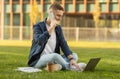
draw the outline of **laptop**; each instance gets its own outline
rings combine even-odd
[[[91,58],[83,71],[93,71],[100,60],[102,58]]]

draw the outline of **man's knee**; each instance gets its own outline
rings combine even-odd
[[[59,58],[61,55],[57,53],[54,53],[54,58]]]
[[[73,58],[77,61],[78,61],[78,57],[77,53],[73,53]]]

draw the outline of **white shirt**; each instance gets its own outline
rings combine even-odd
[[[55,30],[54,30],[49,38],[47,43],[46,44],[44,49],[41,55],[41,56],[44,55],[54,53],[56,45],[56,35]],[[46,24],[47,29],[49,29],[50,26]]]

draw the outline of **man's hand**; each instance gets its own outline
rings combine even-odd
[[[73,64],[79,71],[80,68],[76,61],[73,59],[70,61],[70,68]]]
[[[57,25],[58,22],[55,20],[51,22],[50,27],[48,31],[50,35],[51,35],[51,34]]]

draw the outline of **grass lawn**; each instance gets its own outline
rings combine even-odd
[[[74,43],[72,42],[69,43],[71,47],[72,50],[78,54],[79,58],[79,62],[85,62],[87,63],[90,58],[95,57],[101,57],[102,59],[98,65],[97,66],[95,70],[96,71],[90,72],[83,72],[65,71],[60,71],[52,73],[49,73],[45,71],[40,72],[36,73],[25,73],[16,71],[14,70],[18,67],[24,66],[22,67],[27,66],[27,61],[29,53],[30,47],[30,43],[29,41],[29,45],[22,45],[12,46],[8,45],[9,43],[9,42],[5,44],[1,44],[4,43],[0,41],[1,45],[0,46],[0,79],[120,79],[120,47],[120,43],[116,43],[112,42],[110,43],[106,43],[106,42],[101,45],[101,43],[99,43],[100,45],[99,47],[98,42],[94,42],[90,43],[86,42],[79,42],[81,45],[81,43],[83,44],[83,48],[82,46],[75,46],[70,44]],[[86,47],[85,44],[88,44]],[[12,43],[14,43],[13,40]],[[95,46],[96,44],[96,48]]]

